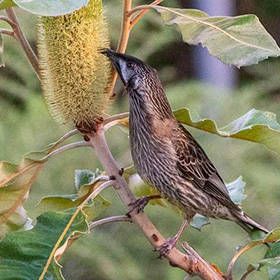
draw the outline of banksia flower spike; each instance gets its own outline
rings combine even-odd
[[[111,72],[111,67],[107,58],[100,54],[100,49],[108,47],[109,43],[109,34],[106,21],[103,14],[102,0],[90,0],[88,5],[79,10],[67,15],[54,17],[40,17],[38,27],[38,48],[40,73],[42,80],[42,85],[46,101],[53,117],[60,123],[74,122],[77,126],[91,126],[96,118],[100,117],[108,105],[109,101],[109,97],[107,91],[110,80]]]

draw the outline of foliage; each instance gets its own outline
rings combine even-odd
[[[280,148],[278,144],[280,135],[280,125],[276,120],[276,116],[274,113],[257,110],[253,109],[244,115],[235,120],[229,124],[221,128],[218,128],[216,123],[210,119],[202,119],[197,115],[193,114],[192,115],[188,108],[175,111],[175,116],[180,122],[188,125],[211,133],[216,134],[222,137],[227,137],[245,140],[264,144],[267,147],[279,153],[280,152]]]
[[[67,14],[79,9],[88,4],[88,0],[80,0],[76,1],[70,0],[33,0],[29,1],[21,0],[2,0],[0,3],[0,9],[5,9],[9,7],[16,6],[16,5],[25,10],[33,14],[35,14],[45,16],[57,16]]]
[[[196,10],[189,10],[173,9],[159,6],[155,6],[156,11],[160,13],[165,24],[170,25],[178,25],[184,41],[190,44],[196,45],[200,43],[209,50],[210,54],[218,58],[223,62],[227,64],[234,65],[238,67],[251,65],[256,63],[271,56],[280,56],[280,50],[275,41],[266,31],[255,15],[247,15],[235,17],[211,17],[202,11]],[[253,34],[255,34],[253,39]]]
[[[49,154],[57,148],[56,144],[43,151],[23,158],[21,164],[15,165],[5,162],[1,163],[0,179],[1,205],[1,215],[6,219],[0,225],[4,238],[0,244],[0,279],[4,274],[16,278],[17,274],[10,275],[10,271],[16,272],[18,268],[25,279],[38,279],[44,269],[47,271],[46,277],[57,279],[63,279],[57,261],[70,245],[81,237],[89,231],[88,224],[108,209],[110,204],[106,199],[99,195],[92,200],[86,200],[95,188],[100,185],[99,178],[105,174],[99,172],[95,173],[85,170],[75,172],[75,191],[65,196],[66,189],[58,181],[62,172],[58,175],[55,167],[49,170],[53,175],[53,181],[46,184],[40,177],[42,188],[47,189],[52,187],[53,191],[63,188],[61,195],[48,195],[42,198],[35,211],[30,207],[35,218],[32,224],[23,205],[28,198],[29,191],[41,168],[48,158]],[[256,16],[249,15],[231,18],[211,17],[200,11],[175,9],[163,7],[154,7],[161,15],[164,22],[169,25],[178,24],[182,32],[184,41],[190,44],[204,43],[210,52],[221,60],[230,64],[240,66],[256,63],[269,56],[279,56],[279,49],[272,38],[261,25]],[[256,110],[251,110],[237,119],[225,127],[219,128],[215,121],[208,119],[202,119],[190,109],[185,108],[174,111],[178,120],[185,124],[220,136],[245,140],[261,143],[273,150],[279,152],[279,126],[273,113]],[[52,1],[57,5],[49,6],[50,1],[38,1],[0,1],[0,8],[4,9],[15,4],[29,12],[47,16],[65,14],[77,9],[88,1]],[[263,260],[256,266],[249,266],[260,268],[267,266],[269,277],[274,280],[279,278],[279,235],[272,234],[244,245],[251,248],[251,244],[260,244],[273,241],[267,251]],[[246,197],[243,193],[244,182],[240,180],[228,185],[235,202],[239,203]],[[166,206],[167,210],[156,207],[147,210],[158,218],[163,215],[154,213],[157,208],[160,213],[168,213],[168,203],[161,200],[160,206]],[[138,189],[132,188],[138,195],[154,193],[152,189],[140,183]],[[171,36],[159,36],[160,32],[151,32],[150,38],[155,39],[157,35],[162,45],[169,43]],[[114,147],[124,153],[126,149],[122,142],[114,136]],[[139,252],[139,246],[125,237],[122,242],[130,244],[130,251]],[[142,50],[144,56],[148,57],[159,49],[159,45]],[[194,222],[195,227],[200,228],[205,222],[204,217],[200,217]],[[162,29],[153,16],[149,16],[147,22]],[[116,250],[125,250],[122,256],[128,256],[129,250],[116,243]],[[111,232],[101,230],[103,241],[108,237],[112,238]],[[214,44],[211,36],[219,37],[219,48]],[[137,176],[133,170],[127,177],[131,180]],[[152,279],[159,278],[161,271],[155,269],[156,273],[153,278],[145,277]],[[244,29],[248,28],[245,41],[241,40]],[[103,273],[107,272],[103,265],[95,267]],[[61,161],[66,169],[73,163]],[[79,162],[79,154],[76,155],[73,166]],[[32,82],[27,81],[29,87],[36,91]],[[257,36],[253,37],[252,29],[259,31]],[[69,225],[69,221],[73,217],[73,213],[78,213],[75,218]],[[225,148],[225,159],[231,153]],[[72,253],[78,256],[80,250],[73,250]],[[101,249],[103,255],[106,259],[109,255]],[[232,36],[232,28],[239,31]],[[227,49],[227,45],[234,48],[232,52]],[[139,263],[131,265],[137,270]],[[22,67],[18,67],[18,72],[21,76]],[[271,159],[277,156],[266,153]],[[1,51],[1,36],[0,39],[0,58],[2,58]],[[162,270],[163,274],[162,278],[166,276],[166,270]],[[226,28],[220,26],[221,22],[226,24]],[[136,51],[141,52],[141,48],[134,47]],[[191,28],[199,33],[190,33]],[[224,40],[225,36],[235,41]],[[86,201],[82,209],[76,210]],[[232,253],[223,250],[224,255]],[[36,260],[31,256],[40,255]],[[274,162],[269,162],[267,166],[272,166]],[[9,127],[2,122],[0,126]],[[108,251],[110,242],[106,242]],[[143,251],[143,260],[147,252]],[[50,266],[44,266],[48,260]],[[65,177],[65,182],[72,181]],[[276,238],[267,240],[272,235]],[[115,210],[109,209],[111,215]],[[132,230],[127,234],[133,236]],[[32,103],[37,98],[32,97]],[[171,234],[175,233],[173,226]],[[4,235],[6,232],[16,232]],[[189,84],[189,91],[193,87]],[[114,198],[114,205],[118,203]],[[89,241],[85,248],[93,241]],[[219,162],[225,165],[224,160]],[[24,270],[21,269],[24,261]],[[136,37],[142,32],[137,32]],[[246,59],[249,52],[249,60]],[[245,162],[240,166],[246,166]],[[219,242],[223,242],[218,236]],[[143,24],[141,28],[146,29]],[[213,33],[208,30],[212,28]],[[35,114],[33,121],[37,118]],[[90,258],[93,259],[91,251]],[[7,212],[9,216],[7,221]]]
[[[60,271],[61,267],[57,261],[57,257],[56,255],[53,260],[54,253],[53,251],[56,245],[61,248],[74,234],[84,234],[88,232],[88,226],[85,219],[85,215],[80,212],[67,232],[64,231],[73,214],[73,210],[69,211],[61,212],[47,212],[38,217],[36,226],[31,230],[18,232],[8,235],[4,238],[0,245],[0,271],[1,279],[28,279],[42,279],[42,273],[45,267],[47,271],[44,279],[64,279]],[[46,263],[50,261],[51,262],[50,266],[46,268]],[[56,251],[57,256],[59,251]]]

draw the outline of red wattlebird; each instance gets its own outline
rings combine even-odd
[[[101,52],[110,59],[117,71],[129,95],[130,107],[129,123],[130,129],[130,140],[132,157],[137,171],[141,178],[149,184],[155,187],[164,198],[176,205],[185,212],[185,219],[178,233],[159,248],[161,255],[167,255],[175,245],[182,231],[196,213],[209,217],[234,221],[248,232],[254,227],[268,233],[268,230],[246,215],[237,205],[232,202],[224,182],[218,172],[201,147],[191,135],[175,118],[169,104],[160,80],[155,70],[140,60],[129,55],[119,53],[106,49]],[[136,204],[142,209],[149,199],[144,199],[137,200]]]

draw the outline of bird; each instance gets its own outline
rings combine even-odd
[[[202,148],[189,132],[175,118],[156,70],[139,59],[130,55],[116,52],[110,49],[102,49],[102,53],[107,56],[115,68],[129,97],[129,133],[132,158],[136,169],[143,181],[156,188],[161,196],[144,197],[137,200],[134,206],[139,206],[142,210],[150,199],[162,197],[171,203],[179,207],[185,214],[185,218],[179,230],[175,236],[166,240],[158,249],[162,257],[166,256],[175,245],[184,229],[190,222],[196,213],[212,218],[234,221],[249,233],[253,228],[268,233],[267,229],[255,221],[243,212],[240,207],[231,200],[229,193],[223,180],[215,167]]]

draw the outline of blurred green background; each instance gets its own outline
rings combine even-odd
[[[219,126],[223,126],[253,108],[270,111],[280,115],[280,59],[270,59],[255,66],[243,68],[237,72],[238,80],[234,89],[224,89],[204,82],[195,78],[195,48],[184,44],[179,33],[170,27],[163,26],[155,12],[149,12],[135,27],[131,34],[128,52],[146,61],[158,70],[173,109],[185,106],[199,113],[201,117],[213,117]],[[45,106],[39,82],[15,41],[5,36],[4,59],[7,67],[0,69],[0,159],[18,163],[23,155],[30,151],[42,149],[71,129],[71,126],[58,126],[51,118]],[[119,223],[95,228],[91,234],[83,237],[70,248],[62,259],[63,271],[66,279],[100,280],[105,279],[153,279],[184,279],[185,273],[178,269],[170,267],[166,260],[157,260],[158,253],[152,251],[151,247],[138,229],[133,224]],[[189,129],[204,148],[226,182],[231,182],[241,175],[247,184],[245,190],[248,197],[243,203],[243,209],[257,221],[271,229],[280,225],[279,211],[280,193],[280,156],[260,145],[238,140],[225,139],[189,128]],[[100,166],[94,155],[87,148],[65,152],[48,162],[32,187],[26,207],[30,216],[36,217],[36,204],[43,196],[58,194],[72,193],[74,189],[74,171],[78,169],[94,170]],[[201,232],[189,227],[180,240],[187,240],[208,262],[216,263],[224,272],[235,251],[235,248],[246,241],[247,235],[242,229],[233,223],[225,221],[214,221],[211,225],[203,228]],[[236,1],[236,14],[255,13],[280,45],[280,2],[276,0],[246,0]],[[165,237],[175,235],[183,218],[170,210],[155,206],[148,206],[145,211]],[[128,135],[115,126],[107,134],[109,145],[120,167],[126,167],[132,163],[129,150]],[[116,48],[120,27],[122,8],[122,1],[106,1],[104,3],[110,28],[112,47]],[[245,254],[236,265],[235,276],[239,279],[249,263],[257,262],[264,253],[266,248],[258,247]],[[36,18],[17,9],[20,20],[26,35],[36,50]],[[113,190],[106,190],[103,195],[114,204],[103,216],[124,214],[125,210]],[[108,114],[128,111],[128,97],[119,93]],[[166,1],[165,5],[176,7],[189,7],[189,1]],[[267,279],[266,271],[252,273],[251,279],[260,280]],[[115,91],[122,93],[123,89],[119,81]],[[149,1],[132,1],[136,4],[148,4]]]

